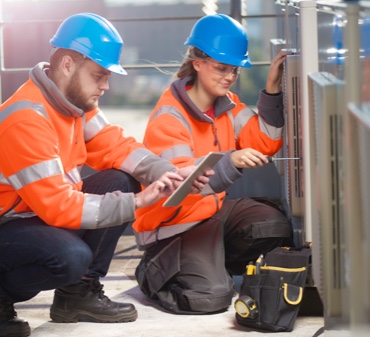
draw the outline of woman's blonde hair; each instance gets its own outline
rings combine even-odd
[[[209,58],[209,56],[196,47],[191,46],[188,50],[185,59],[180,68],[176,74],[177,78],[181,79],[185,77],[189,76],[194,80],[196,79],[197,75],[197,73],[194,68],[192,62],[194,60],[203,60]]]

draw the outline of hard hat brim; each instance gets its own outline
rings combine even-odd
[[[103,68],[105,68],[110,71],[117,74],[124,75],[128,75],[127,71],[123,68],[122,67],[122,66],[114,64],[115,65],[110,65]]]

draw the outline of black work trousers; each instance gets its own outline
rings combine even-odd
[[[280,210],[268,204],[248,198],[233,199],[226,199],[221,209],[211,217],[201,222],[189,230],[167,239],[159,241],[146,249],[143,257],[136,270],[136,277],[142,291],[151,298],[157,300],[163,307],[172,312],[180,314],[202,314],[222,311],[228,308],[235,293],[232,275],[242,275],[249,261],[255,261],[260,254],[264,254],[276,247],[293,245],[291,224]]]

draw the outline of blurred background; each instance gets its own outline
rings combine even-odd
[[[241,6],[242,22],[246,29],[249,39],[249,55],[255,67],[248,69],[243,69],[239,80],[234,89],[248,105],[254,106],[258,98],[258,91],[264,87],[270,59],[270,49],[269,40],[276,36],[276,17],[274,0],[248,0],[243,2],[226,0],[76,0],[1,0],[0,15],[2,32],[1,37],[1,101],[6,100],[28,77],[28,71],[39,62],[49,60],[50,48],[49,41],[62,21],[71,14],[88,11],[104,16],[113,23],[120,33],[124,41],[121,63],[128,72],[128,76],[111,76],[110,89],[101,99],[101,106],[123,109],[142,109],[151,111],[160,95],[169,84],[187,49],[183,44],[196,21],[205,14],[219,13],[231,15],[240,11],[237,7]]]

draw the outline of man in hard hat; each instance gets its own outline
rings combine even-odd
[[[128,322],[137,320],[137,312],[133,304],[113,302],[104,293],[99,279],[106,275],[119,238],[128,224],[135,219],[135,210],[149,205],[170,194],[194,170],[195,166],[178,169],[169,162],[158,157],[130,137],[125,137],[122,127],[110,124],[98,106],[99,99],[109,87],[108,79],[112,72],[125,75],[126,71],[119,64],[123,42],[119,34],[109,21],[93,13],[80,13],[69,17],[63,22],[50,42],[53,47],[49,63],[43,62],[36,65],[30,72],[30,78],[0,108],[0,337],[15,336],[21,337],[30,335],[30,328],[27,322],[18,318],[14,308],[14,303],[30,300],[42,290],[56,289],[50,313],[51,319],[56,322],[74,322],[85,320],[100,322]],[[208,181],[210,170],[194,182],[192,192],[197,194]],[[81,167],[86,164],[99,172],[81,179]],[[141,192],[140,183],[148,188]]]
[[[268,163],[267,157],[277,152],[282,145],[283,113],[283,98],[280,87],[282,76],[282,64],[288,52],[281,52],[272,60],[265,89],[261,90],[257,114],[243,103],[235,93],[231,92],[231,87],[237,79],[242,67],[251,67],[248,51],[248,38],[243,26],[231,17],[223,14],[205,16],[196,22],[186,42],[188,53],[177,74],[177,78],[160,98],[149,119],[145,133],[144,142],[148,148],[180,167],[199,162],[210,152],[223,152],[224,156],[214,165],[215,173],[201,195],[189,195],[177,206],[162,208],[163,200],[145,208],[137,210],[137,217],[133,225],[138,246],[146,252],[135,272],[141,290],[151,298],[156,299],[166,309],[179,314],[219,312],[228,308],[235,292],[232,275],[244,274],[246,265],[275,247],[292,244],[292,227],[285,215],[274,205],[249,198],[226,199],[226,189],[241,177],[244,169],[258,167]]]

